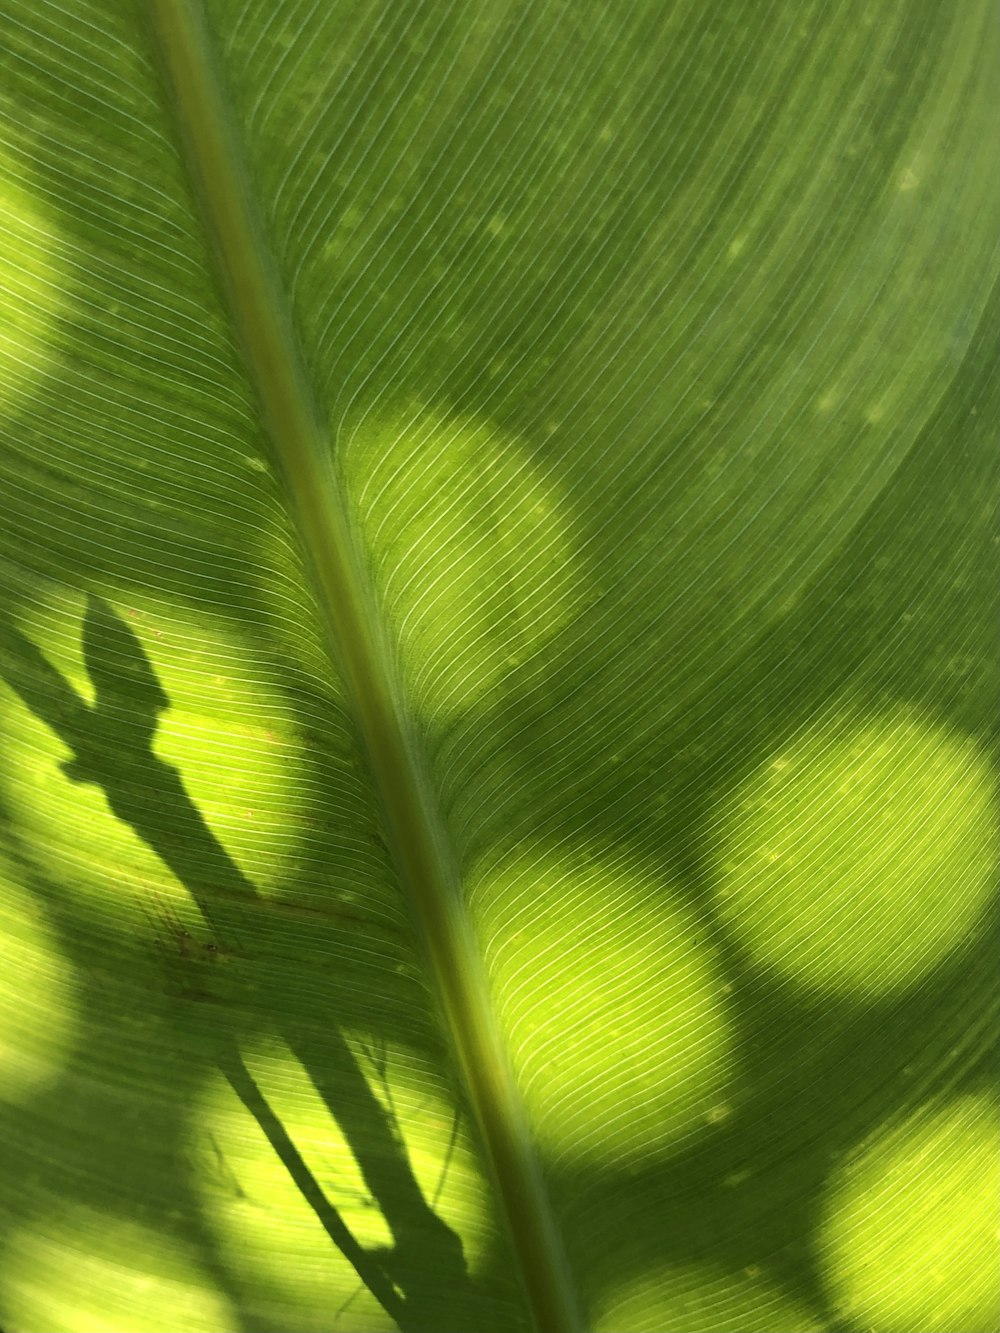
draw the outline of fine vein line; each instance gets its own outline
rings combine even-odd
[[[538,1333],[581,1333],[583,1325],[521,1100],[513,1082],[440,813],[398,680],[394,660],[333,470],[328,435],[298,349],[287,299],[277,277],[256,208],[200,0],[148,0],[154,41],[207,228],[213,240],[232,315],[277,463],[310,565],[331,650],[345,681],[383,804],[395,860],[427,949],[446,1019],[479,1125]]]

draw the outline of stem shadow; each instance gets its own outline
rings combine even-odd
[[[32,642],[13,625],[1,625],[0,673],[25,704],[73,753],[61,768],[70,780],[100,787],[114,816],[130,826],[187,890],[212,932],[208,943],[199,942],[180,923],[167,921],[171,962],[198,980],[181,991],[181,999],[215,1002],[210,968],[228,949],[240,908],[263,899],[214,834],[185,787],[181,772],[152,752],[158,718],[170,701],[136,634],[106,601],[90,596],[83,623],[83,658],[96,695],[90,706]],[[355,1159],[366,1186],[386,1222],[392,1238],[392,1247],[368,1250],[360,1244],[315,1177],[242,1059],[238,1025],[216,1024],[212,1044],[218,1067],[258,1126],[333,1245],[352,1266],[360,1281],[404,1333],[438,1325],[442,1292],[473,1294],[460,1239],[424,1196],[392,1117],[373,1091],[353,1049],[334,1021],[319,1034],[300,1030],[271,1013],[280,1036],[305,1068]],[[237,993],[236,1009],[260,1014],[261,1002],[254,986],[253,993]]]

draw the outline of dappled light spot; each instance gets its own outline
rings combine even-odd
[[[191,1121],[191,1150],[209,1166],[200,1178],[204,1213],[221,1249],[248,1285],[248,1299],[278,1327],[294,1327],[302,1333],[343,1330],[347,1333],[371,1333],[394,1326],[343,1253],[338,1250],[257,1120],[221,1074],[209,1079]],[[371,1172],[382,1173],[392,1194],[390,1164],[368,1156],[362,1165],[301,1063],[282,1040],[261,1038],[242,1057],[250,1078],[354,1241],[405,1288],[408,1277],[394,1269],[390,1251],[413,1224],[419,1263],[434,1265],[423,1218],[407,1217],[407,1202],[397,1190],[398,1210],[390,1224],[372,1193]],[[355,1040],[353,1046],[370,1088],[386,1115],[426,1204],[461,1238],[466,1266],[473,1272],[492,1241],[490,1193],[471,1149],[468,1130],[428,1078],[427,1070],[404,1050]]]
[[[18,884],[8,865],[0,858],[0,935],[3,939],[3,959],[0,968],[0,1105],[25,1101],[59,1076],[64,1055],[76,1031],[76,989],[72,965],[61,953],[45,920],[43,906]]]
[[[58,1216],[44,1217],[12,1235],[4,1249],[3,1322],[13,1328],[36,1329],[54,1333],[228,1333],[241,1326],[227,1299],[214,1285],[190,1245],[175,1236],[90,1207],[69,1204]]]
[[[277,881],[294,847],[297,739],[275,683],[245,647],[216,621],[181,608],[123,599],[91,604],[75,593],[62,591],[34,609],[14,628],[0,626],[0,729],[5,757],[0,783],[39,864],[63,890],[97,904],[101,912],[135,924],[146,922],[152,889],[181,893],[176,879],[128,819],[137,817],[131,809],[117,816],[109,806],[108,790],[124,791],[141,811],[144,833],[191,860],[190,875],[213,874],[208,838],[195,838],[197,813],[255,883],[265,889]],[[164,764],[176,770],[190,799],[185,808],[166,791]],[[81,734],[90,748],[83,759],[79,754]]]
[[[50,331],[66,298],[65,278],[58,257],[58,241],[43,211],[13,175],[9,161],[0,152],[0,413],[10,408],[17,396],[45,370],[51,355]]]
[[[690,1333],[694,1330],[712,1329],[712,1333],[822,1333],[826,1326],[804,1306],[787,1295],[753,1266],[735,1274],[706,1266],[690,1265],[655,1269],[612,1290],[598,1302],[594,1325],[595,1333]]]
[[[1000,1326],[1000,1119],[993,1099],[966,1096],[948,1107],[915,1115],[846,1163],[831,1180],[821,1235],[830,1286],[839,1310],[854,1325],[882,1333],[990,1333]]]
[[[396,636],[414,701],[425,712],[457,713],[490,692],[508,671],[522,664],[569,619],[578,585],[571,514],[556,484],[518,443],[483,421],[449,419],[416,410],[358,428],[343,451],[342,463],[352,502],[369,548],[376,582]]]
[[[696,919],[669,897],[669,887],[651,867],[606,853],[538,849],[471,876],[471,904],[516,1073],[541,1143],[555,1157],[591,1161],[605,1168],[662,1158],[687,1136],[727,1117],[734,1110],[729,1089],[734,1060],[722,982],[711,947]]]
[[[997,862],[996,793],[992,768],[973,741],[901,707],[872,716],[833,712],[793,737],[737,789],[709,830],[716,838],[714,857],[719,911],[757,963],[809,986],[831,991],[879,994],[914,983],[969,938],[994,889]]]

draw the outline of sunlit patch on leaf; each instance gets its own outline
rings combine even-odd
[[[800,1303],[782,1292],[754,1267],[735,1274],[695,1265],[657,1269],[624,1284],[602,1301],[595,1317],[595,1333],[684,1333],[711,1328],[712,1333],[821,1333],[825,1326]]]
[[[51,329],[65,298],[65,278],[59,262],[57,239],[41,208],[11,174],[9,161],[0,153],[0,412],[5,411],[23,390],[43,372],[51,356]]]
[[[262,1130],[221,1074],[209,1080],[191,1126],[192,1143],[209,1166],[200,1179],[206,1215],[222,1250],[249,1285],[252,1302],[278,1321],[291,1320],[302,1333],[338,1329],[348,1333],[374,1333],[387,1327],[386,1314],[326,1233]],[[426,1079],[426,1073],[403,1049],[371,1049],[358,1041],[354,1044],[370,1087],[397,1131],[401,1149],[427,1204],[461,1238],[466,1266],[473,1272],[492,1238],[490,1194],[470,1148],[468,1131]],[[343,1134],[301,1063],[282,1041],[262,1039],[243,1058],[252,1080],[356,1242],[367,1252],[388,1254],[395,1238]]]
[[[997,855],[994,776],[990,764],[972,741],[901,708],[871,716],[831,713],[794,737],[743,783],[721,813],[715,856],[719,911],[757,963],[811,987],[862,994],[887,992],[914,982],[968,938],[994,890]]]
[[[216,1288],[190,1246],[131,1220],[79,1205],[68,1205],[59,1216],[42,1218],[12,1236],[6,1249],[2,1301],[4,1323],[16,1328],[45,1329],[47,1333],[178,1333],[230,1333],[240,1325],[225,1296]]]
[[[67,722],[72,690],[80,704],[103,706],[109,721],[98,751],[111,771],[122,771],[131,787],[142,786],[134,762],[148,749],[178,770],[189,796],[217,838],[262,889],[274,884],[295,844],[293,795],[297,771],[297,740],[275,684],[251,653],[212,618],[134,599],[113,601],[93,637],[90,661],[82,645],[86,602],[68,591],[26,616],[6,650],[21,691],[0,682],[0,729],[7,758],[0,775],[6,797],[32,839],[33,855],[63,888],[98,902],[102,911],[130,917],[149,908],[143,891],[176,885],[155,852],[109,809],[103,787],[70,763],[73,749],[56,731]],[[167,840],[188,835],[174,808],[158,806],[155,792],[149,799],[148,824],[161,823]],[[32,658],[25,643],[38,651],[64,684]]]
[[[539,1138],[551,1154],[602,1164],[637,1163],[667,1155],[682,1138],[725,1116],[732,1108],[729,1090],[733,1064],[730,1029],[719,970],[703,927],[669,897],[669,887],[648,867],[581,850],[559,854],[541,849],[534,857],[526,853],[472,877],[472,904],[514,1065]]]
[[[76,1001],[72,965],[60,953],[40,907],[16,882],[0,859],[0,933],[3,939],[3,960],[0,969],[0,1104],[25,1101],[59,1075],[63,1056],[76,1030]]]
[[[343,452],[343,470],[369,547],[376,580],[398,638],[415,702],[426,711],[459,712],[489,692],[513,667],[520,665],[567,621],[580,591],[571,513],[555,482],[523,447],[483,421],[451,420],[416,410],[358,428]]]
[[[965,1097],[946,1109],[919,1115],[870,1147],[833,1177],[827,1197],[822,1235],[831,1288],[842,1312],[861,1327],[883,1333],[990,1333],[1000,1326],[1000,1121],[994,1101],[983,1097]]]

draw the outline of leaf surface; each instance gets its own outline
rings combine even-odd
[[[989,4],[483,3],[0,0],[5,35],[0,93],[0,736],[0,1022],[0,1324],[8,1333],[283,1330],[665,1333],[991,1333],[1000,1311],[996,1215],[996,612],[997,20]]]

